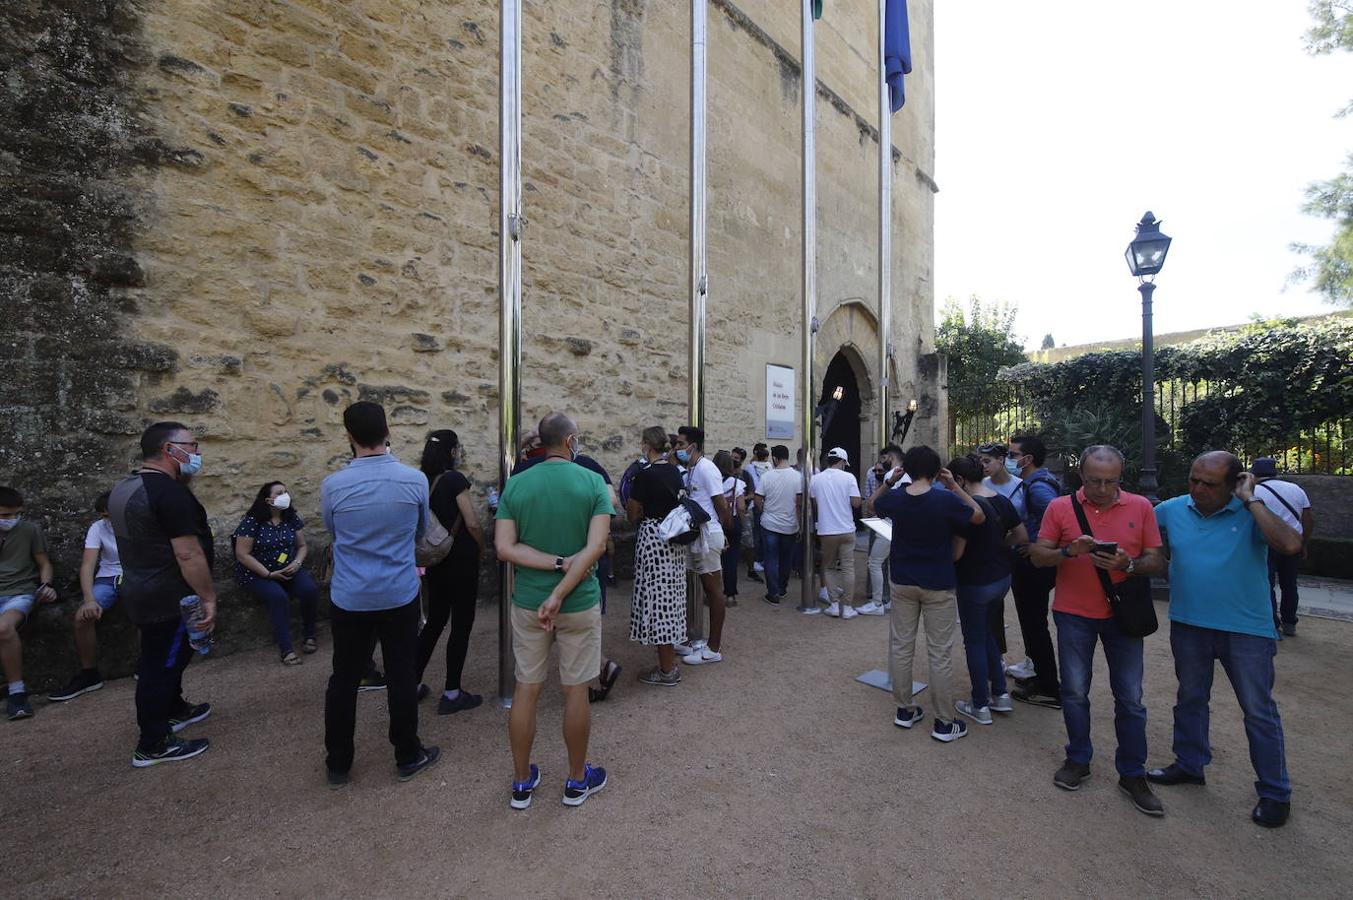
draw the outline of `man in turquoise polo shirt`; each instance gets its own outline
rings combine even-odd
[[[1173,497],[1156,507],[1157,520],[1166,533],[1169,551],[1171,643],[1179,685],[1174,714],[1173,764],[1148,771],[1148,780],[1163,785],[1205,784],[1204,768],[1212,759],[1208,737],[1209,705],[1215,660],[1220,660],[1242,709],[1259,799],[1251,819],[1263,827],[1280,827],[1289,816],[1291,788],[1285,761],[1284,737],[1278,709],[1272,695],[1277,637],[1268,588],[1268,550],[1289,554],[1299,552],[1302,537],[1254,496],[1254,478],[1233,454],[1216,450],[1199,456],[1191,466],[1188,496]]]
[[[570,767],[563,798],[564,805],[577,806],[606,785],[606,771],[585,762],[591,722],[587,687],[601,666],[600,586],[594,570],[606,547],[613,510],[608,486],[598,474],[572,462],[577,456],[578,428],[570,418],[558,412],[546,416],[539,425],[539,437],[546,451],[544,460],[508,480],[496,510],[495,545],[499,559],[514,565],[511,622],[516,681],[508,730],[514,763],[511,808],[526,809],[540,780],[539,769],[529,761],[535,734],[537,702],[545,680],[551,646],[558,643],[560,678],[565,698],[564,733]]]

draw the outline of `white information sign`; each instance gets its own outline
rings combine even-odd
[[[795,369],[768,363],[766,367],[766,438],[771,439],[779,439],[792,440],[795,433]]]

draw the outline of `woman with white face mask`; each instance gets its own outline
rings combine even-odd
[[[292,507],[292,499],[282,482],[268,482],[260,488],[255,500],[232,536],[236,558],[235,579],[248,593],[265,602],[282,663],[289,666],[300,665],[303,660],[294,652],[290,631],[290,598],[299,599],[303,624],[302,652],[312,654],[318,649],[316,638],[316,614],[319,591],[315,581],[302,567],[307,554],[303,522]]]

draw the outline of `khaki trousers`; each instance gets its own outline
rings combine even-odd
[[[929,675],[936,718],[952,722],[955,717],[952,666],[952,650],[957,617],[956,594],[954,590],[929,590],[913,585],[895,585],[891,587],[892,608],[890,615],[890,672],[896,704],[901,707],[913,706],[912,683],[913,665],[918,626],[923,620],[929,659]]]
[[[843,605],[854,605],[855,568],[854,555],[856,536],[853,532],[839,535],[819,535],[818,539],[822,557],[822,579],[827,590],[830,603],[839,603]]]

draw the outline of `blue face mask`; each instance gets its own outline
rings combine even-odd
[[[178,462],[180,474],[186,477],[190,477],[199,473],[202,468],[203,460],[201,454],[187,453],[187,462]]]
[[[690,455],[688,450],[684,449],[679,449],[675,451],[677,459],[683,464],[689,462]]]
[[[1017,475],[1021,472],[1021,468],[1016,460],[1007,457],[1004,461],[1004,465],[1007,472],[1012,475]]]

